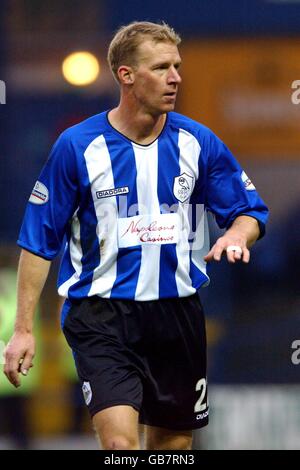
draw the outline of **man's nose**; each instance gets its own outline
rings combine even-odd
[[[170,70],[168,77],[168,83],[177,83],[177,84],[181,83],[182,79],[177,70],[175,67],[172,67]]]

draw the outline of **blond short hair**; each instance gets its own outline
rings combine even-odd
[[[159,24],[148,22],[133,22],[128,25],[123,26],[117,31],[109,46],[107,58],[110,68],[116,80],[119,81],[117,72],[119,67],[122,65],[128,65],[132,66],[136,65],[136,54],[138,46],[142,43],[143,39],[147,37],[156,43],[161,42],[168,42],[177,46],[180,44],[181,40],[180,36],[175,32],[175,30],[165,23]]]

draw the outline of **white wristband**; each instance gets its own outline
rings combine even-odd
[[[232,251],[233,251],[237,252],[242,253],[242,250],[240,246],[231,245],[227,247],[226,250],[227,252]]]

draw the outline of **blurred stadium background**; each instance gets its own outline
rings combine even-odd
[[[300,106],[292,102],[292,83],[300,77],[300,1],[276,0],[172,0],[147,2],[136,0],[0,0],[0,79],[6,83],[6,105],[0,105],[0,341],[5,343],[11,331],[15,306],[15,274],[18,252],[15,244],[28,196],[55,139],[65,127],[117,104],[118,91],[106,65],[106,49],[115,28],[134,20],[165,20],[182,34],[183,80],[177,110],[211,127],[233,151],[271,209],[271,217],[266,237],[253,248],[251,266],[229,266],[225,262],[211,267],[211,286],[201,292],[206,311],[209,343],[209,369],[211,424],[205,430],[195,433],[194,449],[300,449],[300,363],[300,356],[291,344],[300,338],[300,306],[299,283],[300,248]],[[75,377],[70,354],[64,345],[59,328],[59,302],[55,287],[58,259],[54,264],[40,303],[37,326],[38,350],[35,367],[27,379],[27,385],[16,391],[6,386],[4,377],[0,376],[0,448],[69,449],[97,447]],[[70,53],[87,50],[96,56],[100,65],[99,74],[90,85],[80,86],[68,83],[62,73],[62,63]],[[212,236],[217,237],[218,229],[212,224]]]

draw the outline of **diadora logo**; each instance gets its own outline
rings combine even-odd
[[[120,195],[129,193],[129,187],[127,186],[123,187],[117,188],[103,190],[101,191],[96,191],[96,195],[97,199],[98,199]]]
[[[196,420],[201,420],[207,417],[208,417],[209,413],[209,410],[205,411],[207,412],[201,413],[196,415]]]
[[[195,178],[191,176],[186,173],[183,173],[179,176],[174,178],[173,191],[173,192],[175,196],[179,201],[183,203],[184,202],[190,197],[193,190],[194,184],[194,180]]]

